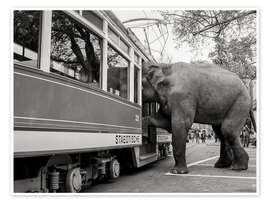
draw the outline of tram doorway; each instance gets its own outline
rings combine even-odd
[[[144,147],[141,149],[141,153],[156,153],[157,151],[157,146],[156,148],[157,140],[157,131],[156,127],[152,126],[149,126],[147,122],[143,119],[142,120],[142,142]],[[151,102],[153,103],[144,102],[142,106],[142,117],[145,118],[146,116],[150,116],[152,114],[156,112],[156,103]]]

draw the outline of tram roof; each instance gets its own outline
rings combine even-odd
[[[113,12],[114,11],[107,10],[102,11],[112,20],[125,35],[128,36],[128,37],[137,47],[150,61],[155,62],[157,62],[156,61],[153,56],[150,55],[145,47],[136,35],[130,28],[126,28],[120,20]]]

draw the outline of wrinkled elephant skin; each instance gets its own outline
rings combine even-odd
[[[178,63],[174,64],[143,64],[143,91],[142,93],[144,102],[157,102],[161,105],[159,111],[155,114],[147,118],[148,124],[158,127],[163,128],[172,133],[172,142],[175,165],[171,172],[174,173],[188,173],[185,154],[186,148],[186,140],[188,131],[194,122],[204,124],[212,125],[213,129],[221,141],[220,154],[220,159],[216,162],[215,167],[220,168],[231,167],[235,170],[246,170],[248,167],[248,155],[241,145],[239,139],[241,129],[245,122],[249,114],[251,107],[250,97],[246,88],[238,76],[231,72],[212,64],[199,64]]]

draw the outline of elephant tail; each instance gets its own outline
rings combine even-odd
[[[256,122],[254,116],[253,110],[250,110],[249,115],[253,125],[254,131],[257,132],[256,129]]]

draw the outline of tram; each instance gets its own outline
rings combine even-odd
[[[127,168],[137,168],[156,161],[168,155],[168,148],[171,141],[171,135],[153,127],[143,126],[142,117],[149,115],[158,109],[157,104],[153,103],[142,103],[141,82],[142,62],[155,60],[147,54],[139,40],[131,30],[125,28],[113,12],[100,10],[47,10],[43,11],[35,10],[14,10],[13,15],[14,95],[13,168],[15,193],[30,192],[77,192],[90,185],[92,181],[99,179],[114,179],[118,178],[122,169]]]

